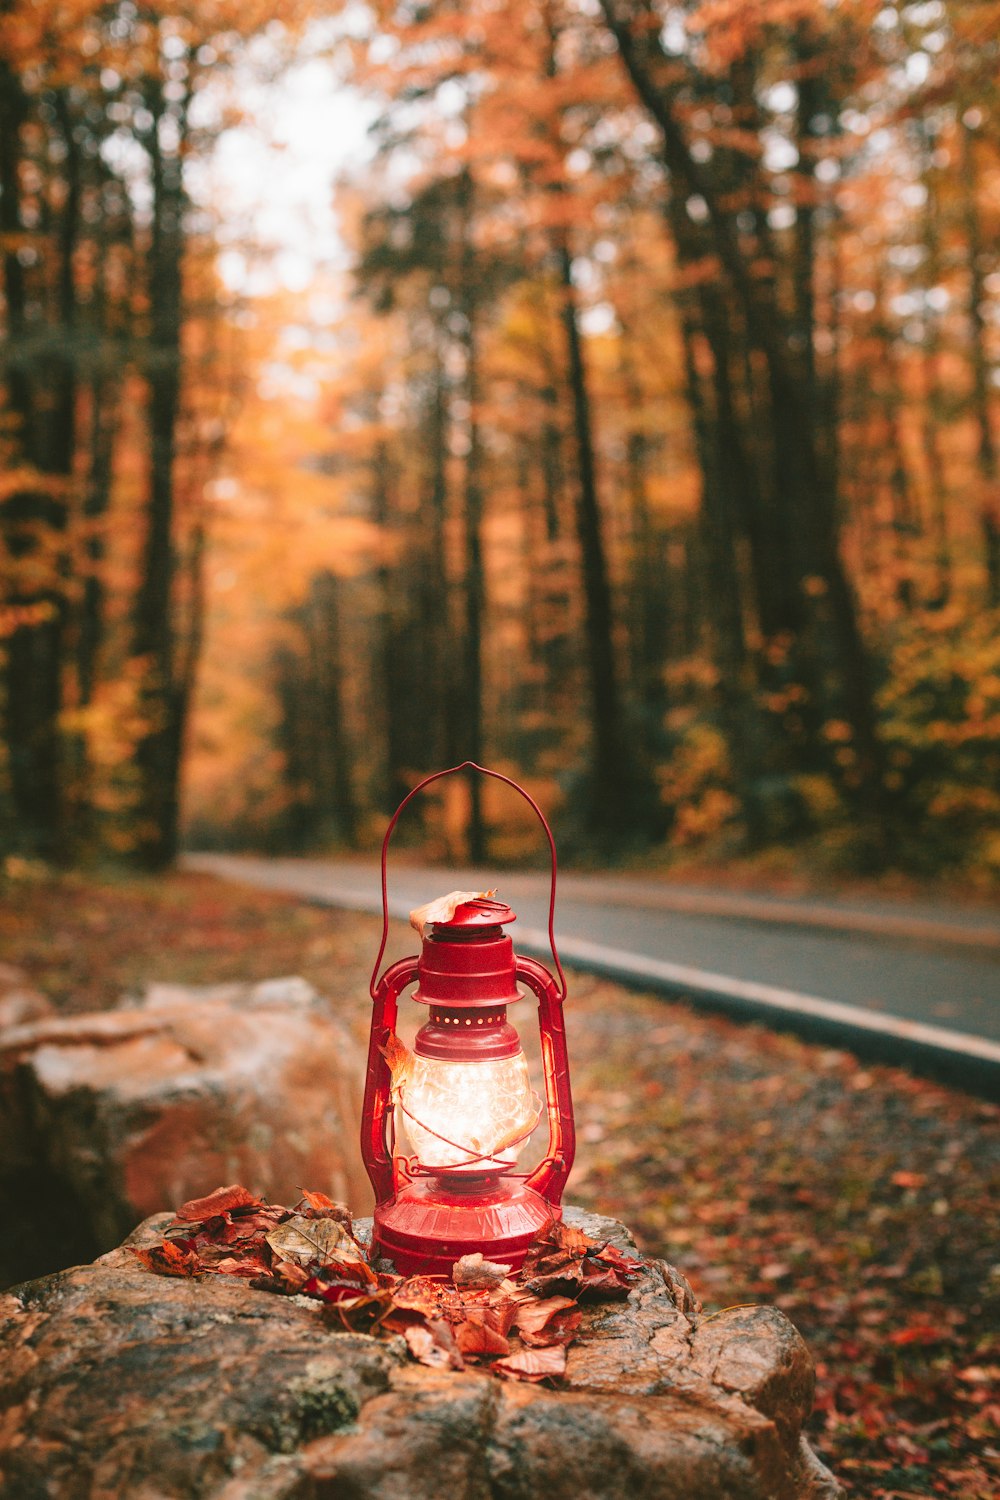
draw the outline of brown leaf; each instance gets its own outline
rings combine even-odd
[[[455,1340],[462,1355],[467,1358],[477,1358],[485,1356],[509,1355],[511,1351],[509,1341],[486,1320],[473,1317],[461,1322],[455,1329]]]
[[[338,1262],[364,1263],[364,1258],[359,1246],[342,1223],[331,1219],[305,1218],[299,1215],[293,1215],[264,1235],[266,1242],[279,1258],[305,1265],[315,1261],[323,1265]],[[374,1282],[374,1274],[369,1271],[369,1278]]]
[[[342,1224],[353,1234],[353,1222],[350,1210],[344,1205],[336,1202],[321,1192],[301,1189],[302,1197],[294,1212],[309,1215],[309,1211],[318,1216],[333,1219]],[[306,1205],[304,1210],[302,1204]]]
[[[287,1209],[267,1207],[251,1211],[234,1218],[227,1214],[220,1218],[216,1216],[200,1228],[197,1237],[200,1243],[214,1242],[226,1245],[257,1239],[262,1240],[265,1234],[287,1217]]]
[[[212,1265],[211,1270],[220,1275],[232,1275],[249,1278],[269,1275],[273,1268],[257,1253],[247,1254],[242,1252],[239,1256],[224,1256]]]
[[[145,1248],[132,1249],[133,1254],[147,1270],[160,1275],[179,1277],[193,1277],[201,1274],[202,1268],[198,1255],[187,1242],[164,1241],[160,1244]]]
[[[560,1269],[541,1272],[525,1282],[525,1290],[540,1298],[569,1293],[578,1294],[583,1282],[583,1272],[582,1263],[569,1261]]]
[[[379,1049],[389,1068],[391,1080],[391,1095],[393,1102],[397,1102],[399,1096],[409,1077],[413,1063],[413,1055],[394,1032],[390,1032],[384,1045]]]
[[[434,1368],[464,1369],[464,1362],[447,1323],[442,1320],[435,1320],[425,1324],[404,1329],[403,1335],[413,1356],[422,1363]]]
[[[519,1303],[515,1309],[513,1320],[520,1333],[528,1332],[536,1333],[543,1329],[556,1313],[577,1307],[574,1300],[564,1296],[554,1296],[543,1300],[536,1300]]]
[[[485,1315],[487,1324],[504,1337],[508,1334],[514,1322],[517,1308],[517,1304],[508,1296],[497,1293],[490,1303]]]
[[[330,1315],[335,1315],[344,1329],[366,1332],[377,1326],[392,1309],[392,1295],[390,1290],[360,1290],[346,1281],[334,1281],[324,1282],[311,1277],[302,1290],[308,1295],[314,1296],[329,1305]]]
[[[310,1278],[306,1269],[291,1261],[277,1260],[272,1267],[272,1276],[283,1291],[293,1294],[303,1291],[306,1284]]]
[[[561,1220],[554,1220],[549,1227],[547,1238],[549,1242],[567,1253],[575,1256],[584,1253],[598,1243],[590,1239],[581,1229],[567,1224]]]
[[[398,1281],[394,1289],[394,1295],[397,1305],[415,1308],[425,1312],[430,1316],[437,1316],[441,1308],[450,1296],[454,1296],[454,1289],[445,1283],[430,1276],[414,1275]]]
[[[525,1347],[538,1348],[559,1345],[567,1345],[574,1340],[582,1321],[582,1312],[575,1306],[570,1310],[565,1310],[555,1313],[540,1331],[521,1330],[520,1337]]]
[[[174,1218],[188,1222],[203,1221],[220,1214],[225,1214],[241,1208],[245,1209],[249,1208],[258,1209],[264,1206],[261,1200],[239,1184],[226,1187],[221,1187],[204,1197],[188,1201],[179,1208]]]
[[[452,1281],[457,1288],[488,1289],[499,1286],[506,1278],[511,1270],[511,1266],[486,1260],[481,1251],[463,1256],[455,1263],[452,1270]]]
[[[409,915],[410,925],[423,937],[427,926],[435,922],[445,923],[450,921],[458,907],[479,899],[492,899],[496,894],[495,890],[487,891],[470,891],[456,890],[412,910]]]
[[[531,1382],[538,1382],[549,1379],[557,1379],[565,1375],[567,1354],[563,1345],[538,1349],[526,1349],[508,1358],[495,1361],[491,1367],[493,1371],[502,1377]]]

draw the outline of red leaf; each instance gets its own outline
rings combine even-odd
[[[930,1324],[916,1324],[906,1328],[889,1333],[888,1340],[891,1344],[898,1346],[914,1343],[926,1344],[939,1342],[947,1336],[942,1330]]]
[[[457,1325],[455,1332],[455,1340],[459,1350],[464,1357],[476,1358],[484,1356],[510,1355],[510,1346],[506,1338],[485,1320],[469,1319]]]
[[[132,1251],[134,1255],[146,1269],[160,1275],[179,1277],[194,1277],[200,1274],[202,1268],[198,1255],[191,1247],[189,1242],[165,1242],[146,1248],[137,1248]]]
[[[520,1332],[536,1333],[543,1330],[556,1313],[576,1307],[574,1300],[564,1296],[555,1296],[542,1300],[534,1300],[520,1303],[515,1307],[514,1322]]]
[[[493,1371],[502,1377],[531,1382],[538,1382],[549,1379],[558,1379],[565,1374],[567,1354],[563,1345],[537,1349],[527,1349],[508,1358],[495,1361],[492,1366]]]
[[[267,1276],[271,1271],[271,1266],[258,1254],[242,1254],[238,1256],[226,1256],[217,1261],[211,1268],[216,1274],[246,1277]]]
[[[188,1201],[176,1213],[176,1219],[188,1222],[203,1221],[216,1215],[228,1213],[240,1208],[251,1208],[258,1209],[264,1206],[261,1200],[239,1184],[226,1187],[221,1187],[205,1197]]]
[[[506,1337],[515,1319],[517,1309],[517,1305],[510,1297],[505,1296],[491,1302],[485,1317],[486,1323],[502,1336]]]
[[[903,1170],[893,1173],[890,1179],[893,1185],[904,1188],[915,1189],[924,1186],[927,1180],[924,1174]]]
[[[539,1348],[557,1345],[567,1345],[573,1341],[579,1329],[582,1319],[582,1313],[577,1307],[553,1313],[543,1328],[537,1331],[522,1329],[520,1335],[523,1343],[530,1348]]]
[[[303,1282],[302,1291],[328,1302],[338,1302],[350,1297],[357,1297],[362,1289],[367,1293],[374,1284],[375,1278],[368,1266],[358,1262],[335,1262],[325,1267]],[[379,1292],[374,1295],[391,1298],[391,1292]]]

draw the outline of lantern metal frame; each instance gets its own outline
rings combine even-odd
[[[381,855],[382,935],[369,986],[373,1007],[361,1133],[362,1157],[375,1193],[374,1249],[403,1272],[448,1275],[456,1259],[477,1250],[496,1260],[518,1267],[538,1230],[561,1215],[561,1198],[575,1155],[575,1136],[563,1007],[567,988],[553,933],[558,861],[552,831],[536,801],[514,779],[469,760],[427,776],[403,799],[386,828]],[[387,862],[391,838],[402,813],[417,795],[441,779],[464,772],[480,773],[514,789],[528,803],[544,829],[550,853],[548,936],[556,975],[536,959],[513,952],[500,924],[479,933],[487,946],[510,954],[513,977],[536,997],[549,1135],[545,1156],[531,1172],[522,1175],[496,1163],[479,1175],[466,1169],[426,1168],[395,1150],[393,1083],[384,1050],[395,1031],[400,995],[424,976],[424,990],[453,985],[469,998],[463,1003],[504,1012],[520,992],[489,993],[493,974],[463,973],[474,945],[438,940],[455,934],[432,930],[424,939],[422,954],[402,958],[379,973],[388,940],[389,922]],[[468,1035],[468,1061],[476,1061],[476,1027]],[[443,979],[432,971],[443,964],[454,972]],[[415,997],[433,1005],[439,1002],[418,992]],[[500,922],[514,919],[507,907]]]

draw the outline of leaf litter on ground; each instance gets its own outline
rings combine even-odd
[[[324,1303],[337,1327],[375,1334],[402,1335],[411,1357],[432,1368],[462,1370],[467,1362],[484,1363],[500,1378],[537,1382],[563,1379],[566,1368],[566,1351],[581,1327],[580,1301],[624,1298],[642,1274],[646,1263],[553,1218],[537,1235],[519,1272],[474,1252],[457,1260],[449,1277],[403,1276],[375,1268],[355,1232],[349,1210],[318,1192],[305,1190],[294,1209],[272,1204],[239,1185],[232,1185],[181,1205],[158,1245],[132,1249],[137,1260],[150,1272],[170,1276],[234,1275],[248,1279],[254,1289],[289,1295],[303,1294]]]

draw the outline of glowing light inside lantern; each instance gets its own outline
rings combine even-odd
[[[538,1112],[523,1051],[504,1058],[463,1062],[450,1061],[416,1055],[405,1090],[403,1121],[409,1141],[423,1168],[480,1171],[512,1166],[537,1120]]]

